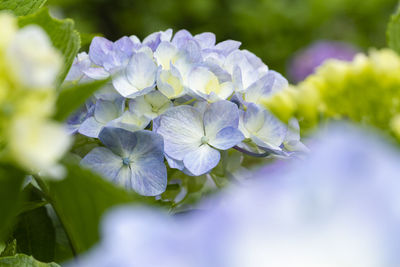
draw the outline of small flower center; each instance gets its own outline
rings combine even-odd
[[[132,162],[131,161],[127,156],[125,159],[124,157],[122,161],[124,165],[128,165]]]
[[[201,143],[203,144],[207,144],[209,142],[209,138],[207,136],[203,136],[201,139]]]

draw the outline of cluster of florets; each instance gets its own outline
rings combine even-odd
[[[93,39],[88,54],[84,53],[79,54],[66,80],[77,82],[110,78],[109,84],[97,92],[87,103],[85,107],[69,120],[70,132],[77,132],[88,137],[99,139],[106,147],[97,147],[83,158],[82,163],[101,173],[105,177],[145,195],[158,195],[166,189],[167,175],[164,157],[168,162],[169,167],[181,170],[187,175],[198,176],[208,173],[220,162],[220,151],[234,148],[245,153],[258,156],[277,155],[282,157],[289,156],[293,150],[305,150],[300,141],[299,130],[297,121],[292,120],[288,127],[267,110],[259,105],[263,97],[287,87],[288,83],[286,79],[276,72],[270,70],[257,56],[246,50],[240,50],[240,42],[229,40],[216,44],[215,34],[204,33],[193,36],[186,30],[178,31],[172,39],[172,30],[150,34],[141,42],[136,36],[124,37],[115,42],[99,37]]]

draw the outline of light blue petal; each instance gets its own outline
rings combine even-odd
[[[283,142],[287,132],[287,126],[274,116],[273,114],[266,110],[258,107],[256,105],[250,104],[244,116],[244,126],[249,133],[253,142],[255,142],[258,146],[269,149],[276,150],[281,150],[280,146],[281,146]]]
[[[103,124],[105,124],[112,120],[117,118],[122,115],[125,105],[125,101],[122,97],[114,101],[102,100],[101,99],[96,102],[94,116],[97,121]]]
[[[177,169],[181,171],[185,174],[189,176],[196,176],[190,172],[190,171],[185,168],[183,161],[176,160],[165,155],[165,157],[167,161],[170,168],[172,168]]]
[[[97,138],[101,130],[104,126],[104,124],[100,123],[93,117],[88,117],[80,126],[78,132],[82,134],[83,135],[94,138]]]
[[[229,101],[223,100],[210,104],[204,114],[204,124],[205,128],[206,136],[210,138],[215,138],[218,132],[227,127],[231,127],[236,128],[238,127],[239,117],[239,111],[237,105]]]
[[[244,140],[244,135],[237,128],[233,127],[226,127],[218,132],[215,138],[209,140],[209,144],[214,147],[221,150],[226,150],[238,144],[242,141]]]
[[[137,144],[137,139],[135,133],[128,131],[124,129],[111,127],[104,127],[99,134],[99,138],[102,143],[113,152],[117,155],[122,157],[122,158],[130,156],[132,152]]]
[[[178,169],[179,170],[183,170],[184,168],[184,166],[183,161],[176,160],[172,158],[167,155],[165,155],[165,157],[167,161],[170,168]]]
[[[201,139],[204,135],[203,121],[200,112],[193,107],[184,105],[172,108],[168,110],[162,115],[161,114],[159,126],[156,131],[164,137],[164,149],[166,154],[171,157],[178,160],[182,160],[186,154],[195,150],[201,145]]]
[[[184,157],[183,161],[186,168],[195,176],[199,176],[203,174],[207,173],[213,169],[219,162],[220,158],[220,152],[206,144],[203,144],[195,150],[189,153]]]
[[[167,183],[167,171],[164,162],[163,139],[161,135],[148,131],[138,131],[134,133],[137,143],[130,156],[131,163],[132,187],[135,191],[142,195],[152,196],[160,194],[165,191]]]
[[[113,47],[113,43],[105,38],[101,37],[94,37],[90,46],[89,51],[89,56],[92,62],[99,66],[103,66],[106,56],[111,51]]]
[[[104,147],[96,147],[87,154],[81,161],[81,165],[82,165],[91,169],[98,173],[104,177],[112,181],[116,181],[120,168],[123,166],[121,157],[118,156],[108,149]]]

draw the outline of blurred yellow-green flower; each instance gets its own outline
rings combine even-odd
[[[345,119],[382,129],[400,138],[400,56],[393,51],[388,49],[372,50],[369,55],[359,54],[350,62],[335,60],[329,60],[317,70],[315,74],[310,76],[303,82],[296,86],[292,86],[269,97],[263,99],[262,103],[284,121],[288,121],[293,116],[297,117],[304,128],[309,129],[326,119]]]
[[[0,19],[0,126],[1,160],[13,161],[29,171],[37,172],[55,167],[57,162],[69,146],[70,140],[62,125],[54,122],[50,119],[54,112],[56,99],[55,81],[63,63],[62,55],[53,47],[49,38],[43,29],[32,24],[18,30],[17,19],[8,13],[0,13]]]

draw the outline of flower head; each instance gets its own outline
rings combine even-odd
[[[166,155],[171,158],[178,161],[182,161],[185,168],[194,175],[200,175],[208,172],[216,166],[220,159],[220,153],[217,149],[224,150],[228,149],[243,141],[243,134],[238,130],[239,114],[237,106],[233,103],[228,101],[219,101],[208,105],[203,113],[201,110],[191,106],[180,106],[172,108],[165,112],[160,118],[156,132],[163,136],[164,140],[164,150]]]
[[[240,120],[239,127],[242,132],[246,138],[250,140],[263,149],[278,153],[282,150],[282,146],[286,136],[287,132],[287,126],[283,123],[270,112],[257,106],[251,103],[248,107],[247,111],[241,111],[240,116]]]
[[[165,164],[164,166],[163,140],[161,136],[155,133],[148,131],[140,131],[132,132],[120,128],[106,127],[99,133],[99,139],[106,147],[96,147],[82,159],[81,164],[90,168],[112,181],[129,189],[134,189],[138,194],[149,196],[154,196],[160,194],[165,191],[167,182],[167,174]]]

